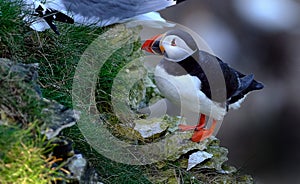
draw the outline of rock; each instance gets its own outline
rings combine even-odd
[[[39,65],[38,63],[28,64],[19,63],[15,63],[8,59],[4,58],[0,58],[0,77],[6,77],[17,80],[18,81],[22,81],[28,84],[32,85],[32,86],[39,96],[41,96],[41,90],[38,84],[37,85],[38,72],[37,72]]]
[[[0,58],[0,78],[2,81],[0,85],[1,90],[0,95],[1,99],[0,106],[1,114],[21,122],[25,125],[31,121],[39,119],[44,123],[42,126],[42,132],[50,139],[58,135],[61,130],[67,127],[73,126],[79,118],[79,112],[65,107],[57,102],[42,98],[40,86],[37,84],[38,76],[38,63],[31,64],[15,63],[10,60],[4,58]]]
[[[169,125],[167,124],[169,123],[160,118],[152,118],[150,119],[143,119],[135,120],[134,123],[135,124],[134,129],[135,130],[138,132],[143,139],[150,139],[156,138],[160,136],[162,136],[163,133],[165,133]]]
[[[42,126],[42,133],[46,135],[48,139],[50,139],[58,135],[62,129],[75,125],[76,121],[80,119],[79,118],[80,112],[75,110],[70,109],[54,101],[43,99],[43,102],[46,104],[42,111],[42,114],[46,117]]]
[[[29,64],[15,63],[8,59],[0,58],[0,111],[9,119],[13,119],[14,121],[19,123],[26,127],[28,124],[36,119],[40,118],[41,102],[41,91],[39,86],[37,83],[37,72],[38,64]]]
[[[207,169],[213,169],[219,172],[223,172],[223,165],[228,159],[227,157],[228,151],[227,149],[218,145],[210,145],[204,150],[207,152],[213,155],[214,156],[202,165],[201,164],[196,168]]]
[[[168,183],[173,184],[178,183],[176,176],[176,172],[175,169],[168,169],[163,171],[162,171],[149,176],[149,180],[153,183]]]
[[[191,151],[196,150],[201,150],[199,151],[205,150],[212,140],[212,138],[205,139],[205,140],[198,143],[193,142],[189,140],[192,135],[192,132],[179,132],[181,133],[176,133],[173,137],[172,135],[172,139],[169,139],[166,145],[168,145],[168,148],[165,149],[167,153],[167,160],[170,161],[175,161],[181,157],[183,155]]]
[[[198,151],[194,153],[193,152],[190,156],[189,154],[188,164],[187,171],[188,171],[205,160],[211,158],[212,158],[213,154],[208,153],[205,151]]]
[[[68,170],[72,173],[72,178],[76,178],[79,182],[81,178],[84,173],[84,170],[87,165],[87,163],[86,159],[83,158],[82,154],[77,154],[72,157],[67,165]]]
[[[42,127],[42,132],[50,139],[58,135],[61,130],[67,127],[73,126],[79,118],[79,112],[65,107],[62,105],[54,101],[48,100],[42,97],[40,86],[37,84],[38,76],[38,63],[28,64],[19,63],[15,63],[8,59],[0,58],[0,79],[4,81],[0,85],[3,93],[4,94],[0,93],[1,101],[0,106],[1,114],[20,121],[25,124],[36,119],[42,119],[43,124]]]
[[[87,167],[90,169],[86,169],[84,174],[80,181],[80,183],[96,184],[105,184],[103,183],[102,183],[99,175],[94,168],[90,166],[91,167]]]

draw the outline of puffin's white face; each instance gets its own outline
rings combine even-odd
[[[167,59],[174,62],[178,62],[181,61],[189,56],[191,56],[195,51],[190,48],[183,39],[175,35],[168,35],[163,38],[162,39],[160,44],[161,44],[164,49],[164,54]]]

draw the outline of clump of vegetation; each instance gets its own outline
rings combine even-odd
[[[48,158],[43,154],[48,150],[44,149],[48,146],[45,146],[46,138],[40,134],[36,132],[37,127],[35,122],[26,129],[23,129],[19,127],[15,126],[6,126],[4,125],[0,126],[0,184],[18,183],[22,183],[45,184],[50,183],[56,181],[61,180],[63,176],[61,172],[59,172],[59,167],[51,168],[53,164],[56,160],[52,158]]]

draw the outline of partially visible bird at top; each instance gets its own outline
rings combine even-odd
[[[237,109],[244,100],[248,93],[254,90],[259,90],[263,88],[263,84],[254,79],[254,74],[246,75],[232,68],[217,57],[207,52],[200,50],[192,36],[188,32],[178,29],[174,29],[162,34],[157,35],[145,41],[141,49],[153,54],[163,55],[163,58],[156,67],[154,75],[156,84],[161,94],[173,104],[194,113],[200,114],[199,122],[196,126],[188,125],[179,125],[179,129],[184,130],[195,130],[191,140],[197,142],[204,140],[212,135],[216,126],[217,120],[222,120],[229,109]],[[206,117],[212,117],[212,124],[210,128],[206,128]]]
[[[51,28],[57,35],[59,32],[53,21],[69,23],[73,24],[73,23],[103,27],[117,23],[121,23],[132,20],[153,20],[167,23],[156,11],[161,10],[179,3],[186,0],[47,0],[43,2],[39,0],[23,0],[26,5],[26,9],[33,11],[32,15],[42,18],[32,22],[30,26],[33,30],[42,31]],[[26,22],[32,20],[32,17],[29,15],[25,17]]]

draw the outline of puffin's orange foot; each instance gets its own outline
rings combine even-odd
[[[179,124],[178,127],[181,131],[184,131],[195,130],[196,126],[189,125]]]
[[[192,141],[195,142],[199,142],[205,140],[205,139],[210,137],[213,133],[216,126],[216,120],[213,120],[212,126],[208,129],[204,129],[204,128],[197,130],[196,128],[193,135],[191,138]]]
[[[195,142],[199,142],[205,140],[205,139],[210,137],[212,135],[213,131],[204,129],[200,130],[195,130],[195,131],[192,137],[191,138],[192,141]]]
[[[199,122],[197,126],[187,125],[179,124],[178,127],[181,131],[196,130],[200,130],[204,128],[205,126],[205,122],[206,118],[204,114],[200,114],[200,118]]]

